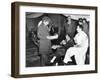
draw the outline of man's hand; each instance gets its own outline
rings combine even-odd
[[[50,40],[57,39],[58,38],[58,34],[53,35],[55,36],[47,36],[46,38]]]
[[[60,44],[65,45],[66,43],[65,39],[64,41],[63,39]]]
[[[78,45],[74,45],[74,47],[81,47]]]
[[[62,46],[59,45],[54,45],[50,48],[55,49],[56,49]]]

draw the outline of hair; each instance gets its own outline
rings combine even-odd
[[[67,16],[71,18],[71,16],[69,15]]]
[[[87,19],[85,18],[82,19],[86,21],[84,22],[87,22]]]
[[[83,19],[81,18],[78,19],[79,22],[83,22]]]
[[[45,16],[41,19],[44,21],[46,21],[51,22],[50,18],[46,16]]]
[[[79,27],[80,28],[83,30],[83,25],[79,25],[81,24],[78,25]]]

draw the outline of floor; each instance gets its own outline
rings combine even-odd
[[[32,48],[34,47],[26,49],[26,67],[37,67],[41,66],[40,63],[40,57],[38,53],[38,49],[36,48]],[[68,64],[59,63],[61,64],[58,65],[75,65],[76,63],[75,64],[75,59],[73,55],[72,60],[72,62],[68,62]],[[87,55],[86,59],[85,64],[89,64],[89,55]],[[47,66],[55,66],[56,64],[57,63],[52,63],[51,65],[51,63]],[[88,52],[89,54],[89,49]]]

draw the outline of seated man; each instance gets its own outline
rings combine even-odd
[[[71,61],[71,56],[75,55],[73,56],[75,56],[76,64],[81,65],[85,64],[86,53],[88,48],[88,37],[84,31],[83,30],[83,26],[82,25],[78,25],[77,28],[77,32],[78,32],[74,38],[74,40],[76,44],[72,47],[69,48],[66,53],[64,60],[65,63],[68,63],[68,61]]]
[[[62,40],[59,45],[54,45],[53,44],[52,49],[55,50],[55,54],[51,61],[51,63],[60,65],[64,65],[63,62],[63,61],[66,51],[68,48],[73,46],[74,45],[74,41],[67,35],[66,36],[66,40]]]

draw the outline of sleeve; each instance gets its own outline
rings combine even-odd
[[[40,26],[38,26],[38,37],[39,39],[43,38],[42,29],[42,27]]]
[[[76,44],[77,45],[81,45],[82,41],[82,40],[84,37],[84,35],[77,34],[79,35],[76,35],[74,39]]]
[[[83,37],[84,36],[79,36],[77,39],[77,45],[81,45]]]
[[[47,39],[51,40],[58,39],[58,34],[53,35],[55,36],[47,36]]]

